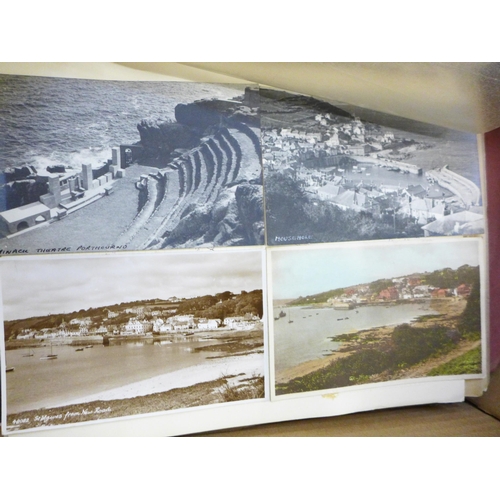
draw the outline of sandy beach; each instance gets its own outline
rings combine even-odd
[[[170,373],[66,402],[57,406],[25,411],[8,415],[7,431],[11,432],[54,425],[86,422],[97,420],[136,415],[243,400],[261,398],[265,396],[262,353],[255,352],[245,356],[235,356],[216,359],[212,365],[187,368]]]
[[[311,360],[296,366],[283,370],[276,375],[276,383],[284,383],[295,378],[304,376],[315,371],[326,367],[332,362],[350,355],[361,348],[359,339],[364,339],[371,342],[379,344],[390,337],[393,328],[392,326],[375,328],[356,333],[358,340],[351,340],[343,341],[341,347],[335,352],[320,359]]]
[[[214,359],[212,364],[186,368],[176,371],[119,387],[72,400],[67,401],[64,405],[69,405],[87,403],[94,401],[108,401],[120,399],[126,399],[168,391],[175,388],[185,388],[199,383],[212,381],[224,377],[234,377],[240,375],[247,377],[263,376],[263,369],[262,354],[255,353],[245,356],[237,356]]]

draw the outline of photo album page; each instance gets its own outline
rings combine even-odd
[[[482,163],[475,135],[349,105],[252,85],[153,81],[119,81],[0,75],[0,289],[2,434],[90,435],[106,425],[112,434],[120,424],[128,432],[174,435],[267,422],[343,414],[390,406],[463,400],[465,381],[487,378],[485,211],[483,206]]]

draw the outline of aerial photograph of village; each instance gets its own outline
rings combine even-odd
[[[265,185],[267,245],[275,245],[473,234],[484,234],[484,216],[481,196],[478,153],[476,136],[341,104],[335,105],[309,97],[261,88],[262,153]]]
[[[256,245],[264,244],[264,224],[259,112],[259,90],[248,86],[178,82],[125,82],[0,75],[0,255]]]
[[[265,398],[264,379],[267,365],[264,350],[264,328],[262,251],[227,250],[219,252],[142,252],[122,253],[112,259],[101,255],[22,258],[5,257],[0,259],[0,276],[2,284],[5,367],[4,421],[3,428],[9,432],[179,409]]]
[[[304,246],[285,249],[274,249],[271,253],[273,318],[269,319],[274,362],[274,388],[276,396],[304,393],[386,381],[445,376],[478,377],[483,373],[482,322],[480,271],[481,252],[477,238],[457,239],[424,242],[417,240],[391,244],[391,259],[386,259],[387,245],[373,243],[320,248]]]

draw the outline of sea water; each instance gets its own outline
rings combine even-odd
[[[52,352],[57,355],[57,359],[49,360],[40,359],[52,351],[48,345],[29,350],[25,348],[5,351],[7,366],[13,366],[15,370],[6,374],[7,388],[7,412],[11,414],[26,410],[63,405],[70,401],[86,399],[91,395],[143,381],[165,374],[190,369],[195,370],[202,366],[213,364],[216,372],[217,360],[211,359],[221,353],[217,351],[197,351],[196,347],[211,345],[218,345],[219,341],[189,337],[172,342],[147,340],[116,343],[112,341],[110,346],[96,344],[91,348],[83,348],[83,351],[75,351],[79,347],[68,345],[53,345]],[[222,367],[220,373],[215,374],[214,379],[224,375]],[[183,381],[179,380],[177,386],[183,388]]]
[[[274,341],[274,360],[276,373],[308,361],[321,358],[338,349],[340,342],[334,340],[339,335],[372,328],[407,323],[420,316],[435,313],[427,302],[384,306],[364,306],[349,310],[337,310],[330,308],[292,307],[294,308],[275,309],[273,321]],[[278,317],[281,311],[285,312],[286,316]]]
[[[175,106],[180,103],[189,103],[201,99],[219,98],[228,99],[244,94],[244,86],[182,82],[129,82],[0,75],[0,173],[7,168],[29,165],[40,168],[60,164],[80,170],[83,162],[99,166],[111,157],[111,148],[121,144],[134,143],[140,140],[137,125],[144,119],[155,121],[175,120]],[[0,205],[0,211],[6,208]]]

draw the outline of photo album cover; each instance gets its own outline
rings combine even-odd
[[[221,416],[213,427],[227,427],[222,416],[230,411],[234,422],[256,405],[267,405],[267,420],[286,420],[288,411],[307,398],[421,382],[485,379],[487,370],[485,217],[481,184],[481,163],[476,136],[349,105],[257,86],[185,82],[115,81],[0,75],[0,276],[2,433],[7,435],[158,416],[175,419],[213,409]]]

